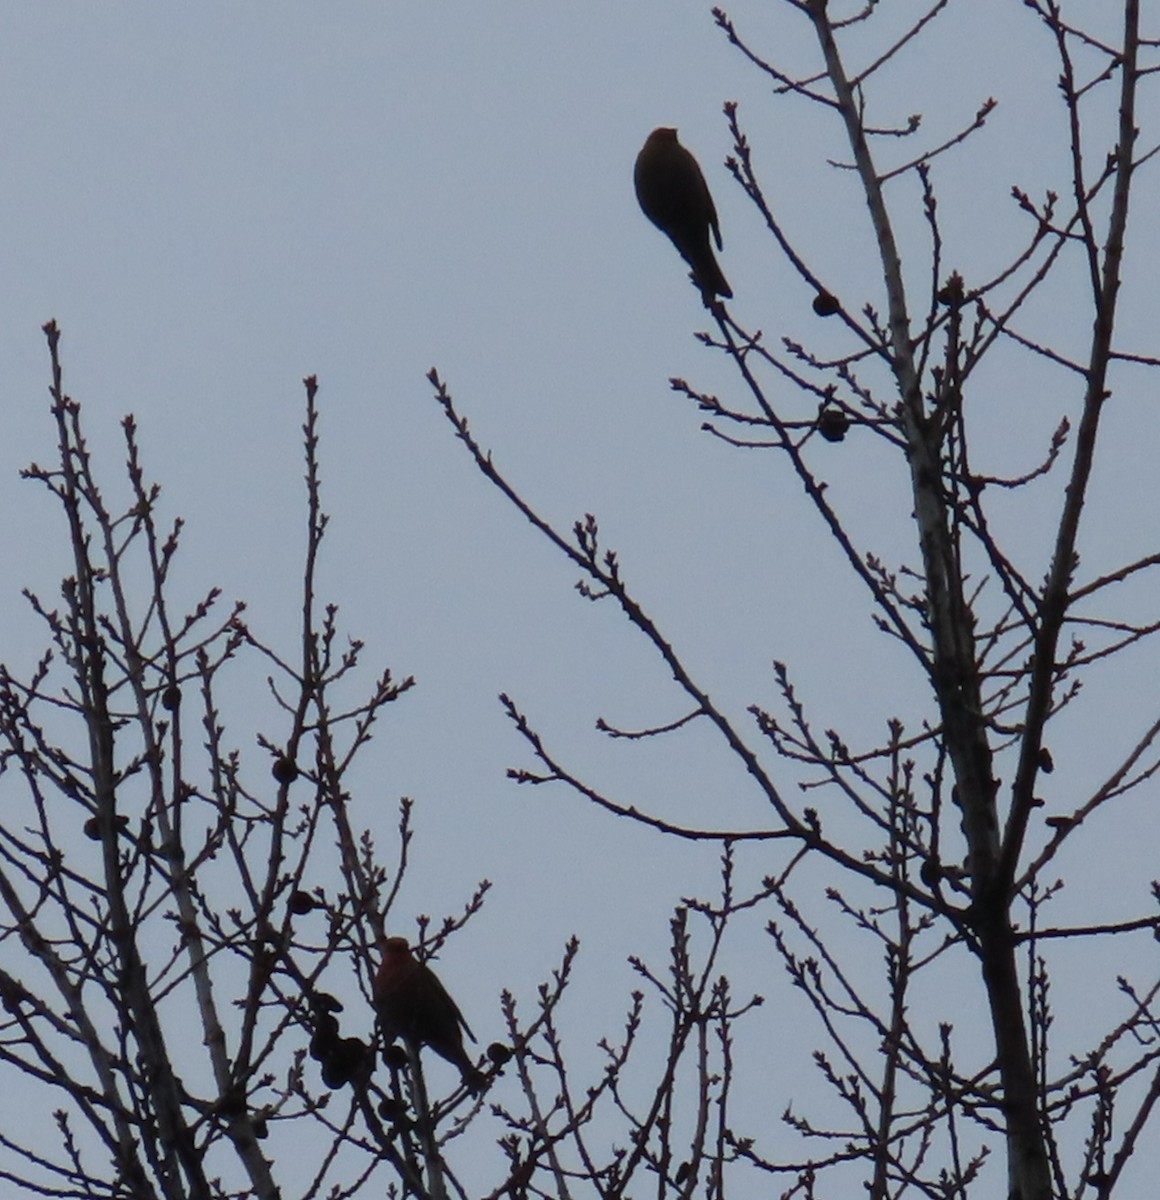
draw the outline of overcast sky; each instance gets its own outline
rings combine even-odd
[[[612,1031],[632,983],[624,955],[660,952],[673,902],[712,889],[716,854],[627,828],[559,791],[516,789],[502,772],[528,762],[495,697],[510,691],[570,763],[640,807],[709,824],[758,827],[768,820],[753,791],[704,731],[657,746],[611,745],[592,731],[597,715],[632,728],[666,722],[686,711],[663,667],[609,607],[580,599],[573,571],[478,477],[431,397],[424,373],[437,365],[481,441],[528,498],[562,528],[593,511],[633,585],[730,713],[777,702],[770,660],[789,661],[821,725],[876,739],[894,712],[915,721],[927,701],[899,648],[872,633],[868,604],[777,458],[733,451],[699,433],[702,416],[668,389],[670,375],[736,398],[736,376],[691,336],[707,319],[672,247],[639,213],[631,188],[634,155],[653,126],[674,125],[701,162],[721,215],[724,266],[741,323],[838,353],[848,343],[822,322],[723,165],[730,146],[721,104],[736,99],[777,212],[850,308],[884,304],[854,179],[825,162],[846,156],[836,123],[793,99],[777,98],[716,29],[704,0],[596,0],[580,5],[465,3],[8,5],[0,21],[0,370],[5,426],[0,448],[2,659],[27,668],[38,653],[18,592],[26,584],[51,595],[67,565],[58,514],[16,471],[52,452],[43,321],[61,323],[66,377],[115,494],[121,415],[136,413],[147,466],[189,528],[179,584],[190,599],[214,583],[247,602],[254,631],[289,651],[294,644],[302,542],[301,377],[319,376],[325,505],[334,520],[322,568],[322,598],[341,602],[346,630],[367,642],[368,681],[381,664],[420,685],[387,715],[366,758],[361,817],[389,846],[399,795],[417,800],[418,848],[397,915],[456,912],[480,877],[496,882],[486,912],[440,966],[485,1041],[498,1034],[497,992],[506,985],[529,997],[573,931],[586,943],[585,971],[611,982],[593,1000],[593,1027]],[[936,170],[952,265],[977,279],[996,270],[1025,233],[1009,188],[1067,189],[1064,124],[1049,41],[1016,0],[956,3],[882,85],[872,120],[896,125],[924,111],[928,145],[955,133],[991,94],[1001,101],[987,128]],[[832,485],[867,545],[913,563],[905,472],[870,439],[853,437],[832,451]],[[993,379],[993,427],[980,435],[998,471],[1033,467],[1062,412],[1076,413],[1079,390],[1058,374]],[[1117,521],[1134,468],[1152,470],[1141,427],[1155,434],[1156,417],[1141,404],[1093,503],[1088,554],[1119,560],[1147,543],[1140,523]],[[744,0],[730,13],[783,64],[817,69],[804,22],[781,5]],[[1125,283],[1128,348],[1146,351],[1153,323],[1143,270]],[[1027,317],[1032,328],[1086,341],[1090,317],[1046,302]],[[925,229],[910,178],[891,187],[904,248],[922,248]],[[1018,518],[1031,536],[1051,527],[1059,491],[1048,487]],[[919,6],[900,1],[863,53],[879,50]],[[770,954],[763,991],[786,991]],[[1026,562],[1046,565],[1046,549],[1028,536]],[[750,880],[782,861],[746,861]],[[1087,783],[1078,747],[1070,778]],[[921,296],[924,257],[911,270]]]

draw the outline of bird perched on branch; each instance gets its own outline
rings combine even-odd
[[[479,1091],[485,1082],[484,1074],[475,1067],[464,1048],[463,1033],[475,1039],[459,1008],[432,970],[414,957],[405,937],[387,937],[381,945],[383,958],[373,980],[373,998],[378,1016],[389,1041],[401,1038],[416,1049],[424,1044],[460,1070],[465,1084],[473,1091]]]
[[[719,251],[722,247],[717,213],[705,179],[695,158],[677,139],[677,129],[660,127],[650,134],[636,159],[634,177],[636,196],[645,215],[668,236],[692,270],[694,278],[707,301],[716,296],[732,297],[733,293],[716,260],[710,244],[711,229]]]

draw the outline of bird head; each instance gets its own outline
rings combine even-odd
[[[407,939],[401,936],[391,936],[381,939],[379,946],[385,963],[389,963],[393,965],[400,965],[412,959],[412,953]]]
[[[384,937],[379,943],[381,961],[373,979],[373,992],[377,998],[407,978],[419,967],[419,963],[413,956],[406,938],[400,936]]]

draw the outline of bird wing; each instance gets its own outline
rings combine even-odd
[[[477,1041],[475,1036],[454,999],[450,995],[441,985],[441,990],[446,1001],[450,1009],[459,1025],[473,1042]]]
[[[423,1001],[433,1017],[437,1013],[444,1023],[453,1027],[461,1027],[474,1042],[476,1040],[459,1007],[442,982],[434,972],[424,964],[421,970],[423,993]]]
[[[713,233],[718,251],[723,249],[723,243],[719,227],[718,216],[713,199],[703,175],[699,167],[694,160],[704,204],[704,209],[708,224]]]

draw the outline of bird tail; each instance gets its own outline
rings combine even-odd
[[[694,277],[698,285],[707,297],[720,296],[732,299],[733,293],[710,248],[706,247],[705,254],[699,257],[699,261],[692,264]]]

